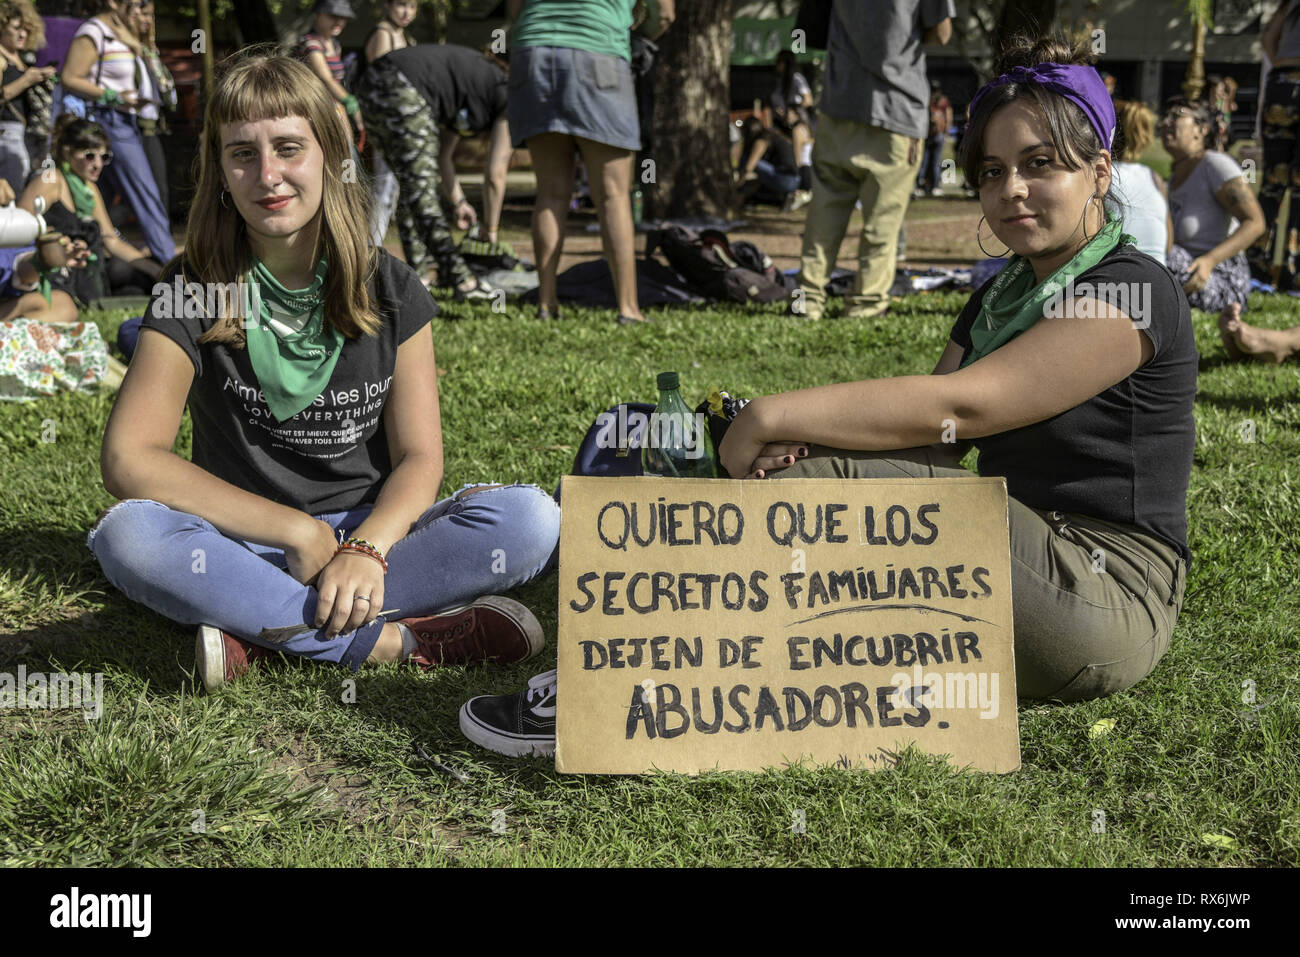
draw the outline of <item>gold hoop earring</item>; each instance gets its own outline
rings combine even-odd
[[[986,257],[993,258],[1001,258],[1006,256],[1010,251],[1009,245],[1001,254],[993,254],[984,248],[981,235],[982,227],[985,221],[985,217],[981,215],[981,219],[977,227],[977,244]]]
[[[226,209],[230,208],[226,200],[229,193],[227,188],[223,188],[219,196],[219,201],[222,207]]]

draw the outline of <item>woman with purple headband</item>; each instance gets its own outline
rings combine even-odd
[[[1185,574],[1192,557],[1186,541],[1186,496],[1194,444],[1193,406],[1198,360],[1186,296],[1170,272],[1138,250],[1105,208],[1116,122],[1112,102],[1098,73],[1061,41],[1019,41],[1003,55],[998,77],[977,93],[960,161],[984,211],[977,237],[989,256],[1010,255],[1009,263],[970,298],[933,373],[830,385],[758,398],[736,417],[720,448],[721,461],[732,476],[876,478],[967,476],[958,463],[971,443],[979,449],[978,474],[1005,477],[1008,488],[1017,689],[1020,697],[1079,701],[1123,690],[1148,675],[1165,652],[1183,601]]]

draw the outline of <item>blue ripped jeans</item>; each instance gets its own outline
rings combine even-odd
[[[533,485],[508,485],[461,497],[470,486],[432,506],[389,552],[383,614],[352,631],[330,637],[313,625],[318,592],[289,575],[283,550],[228,537],[203,518],[148,500],[126,500],[111,508],[88,534],[87,543],[110,582],[128,597],[179,623],[212,625],[245,640],[294,655],[359,667],[369,656],[386,621],[424,615],[471,602],[482,595],[503,592],[529,581],[548,568],[558,545],[560,510],[548,493]],[[374,506],[364,505],[347,511],[315,515],[339,532],[340,542],[362,524]],[[260,637],[264,629],[282,629],[302,624],[302,631],[273,641]]]

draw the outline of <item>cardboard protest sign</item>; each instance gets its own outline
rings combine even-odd
[[[803,759],[850,768],[885,768],[910,741],[929,753],[947,754],[957,767],[1002,772],[1019,768],[1006,489],[1002,478],[868,480],[806,479],[751,481],[569,477],[563,478],[558,640],[557,769],[580,773],[761,769]]]

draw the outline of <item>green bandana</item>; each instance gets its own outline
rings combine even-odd
[[[323,258],[318,265],[313,283],[306,290],[286,290],[260,261],[256,261],[245,285],[245,315],[258,317],[246,329],[249,358],[270,411],[282,423],[309,406],[329,381],[341,352],[345,336],[332,325],[324,321],[324,282],[328,265]]]
[[[94,194],[90,186],[72,170],[69,164],[65,162],[60,166],[67,182],[73,199],[75,212],[79,219],[87,219],[93,217],[94,209]]]
[[[962,368],[989,354],[1032,326],[1044,316],[1044,308],[1052,297],[1065,294],[1078,276],[1093,267],[1116,247],[1126,244],[1136,244],[1136,239],[1123,232],[1121,220],[1111,219],[1075,256],[1040,283],[1036,280],[1029,260],[1016,254],[999,273],[983,299],[980,312],[969,330],[973,349],[962,363]]]

